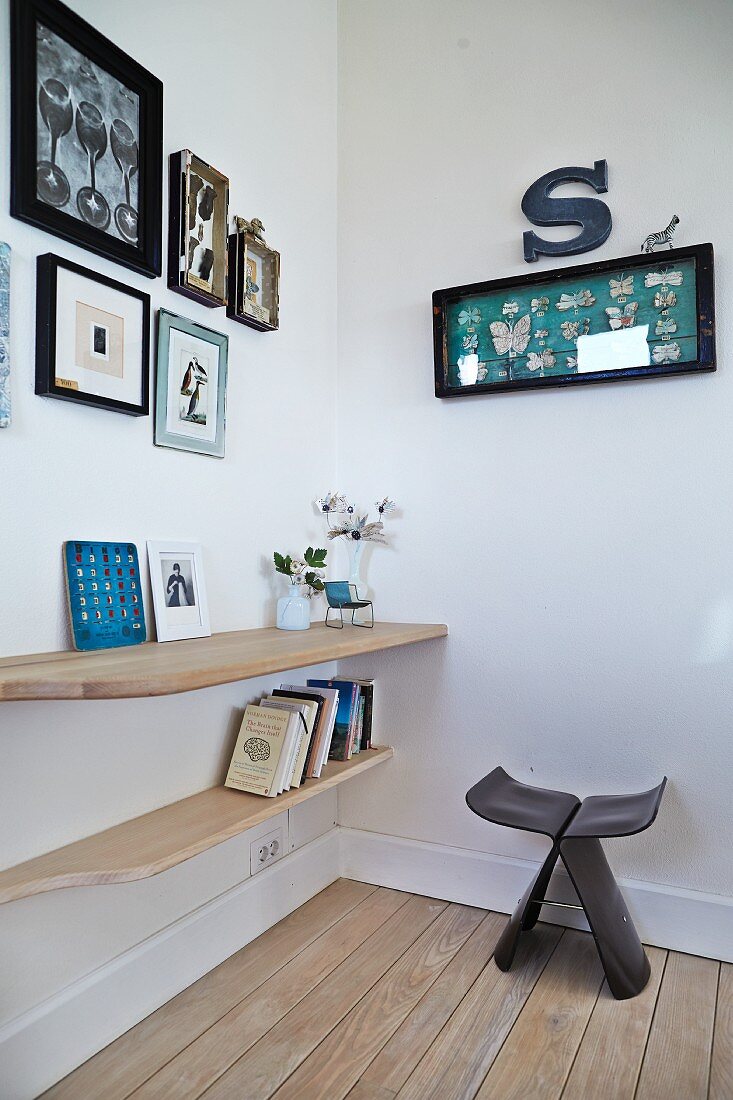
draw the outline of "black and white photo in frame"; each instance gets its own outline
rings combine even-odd
[[[12,155],[11,214],[148,275],[160,274],[162,159],[162,83],[57,0],[12,0]]]
[[[201,544],[173,541],[148,541],[147,546],[158,642],[189,638],[204,637],[211,634],[203,569],[203,555]]]

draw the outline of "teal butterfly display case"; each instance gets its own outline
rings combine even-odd
[[[711,243],[651,253],[439,290],[433,293],[435,393],[440,398],[715,370],[713,251]]]

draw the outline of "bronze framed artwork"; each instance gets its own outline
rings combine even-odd
[[[189,150],[182,150],[170,156],[170,183],[168,287],[211,308],[227,305],[227,239],[229,182],[227,178]]]
[[[279,327],[279,296],[280,254],[268,246],[264,238],[264,227],[259,219],[246,220],[238,216],[235,220],[237,230],[229,236],[229,291],[227,307],[227,314],[231,319],[261,331],[276,331]]]

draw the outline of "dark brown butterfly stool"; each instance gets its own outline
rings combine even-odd
[[[647,829],[655,820],[666,783],[666,776],[654,790],[636,794],[591,796],[582,801],[572,794],[530,786],[517,781],[499,766],[469,790],[465,800],[472,811],[492,823],[546,835],[553,841],[551,851],[517,906],[495,949],[494,959],[501,971],[508,971],[512,965],[521,932],[533,929],[543,904],[583,910],[594,937],[609,988],[616,999],[635,997],[646,986],[650,973],[650,965],[618,886],[604,854],[600,839],[632,835]],[[564,863],[581,904],[577,905],[546,901],[545,894],[558,857]]]

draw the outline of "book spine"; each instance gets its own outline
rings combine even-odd
[[[352,757],[356,751],[355,746],[356,742],[358,719],[358,711],[359,689],[358,684],[352,683],[352,693],[349,723],[349,733],[348,760]]]
[[[355,744],[355,751],[360,753],[364,747],[363,742],[363,732],[365,709],[366,702],[364,694],[360,692],[358,716],[357,729]]]
[[[364,684],[362,687],[362,693],[365,699],[364,716],[362,731],[362,740],[361,745],[362,749],[370,749],[372,741],[372,729],[374,688],[374,684]]]

